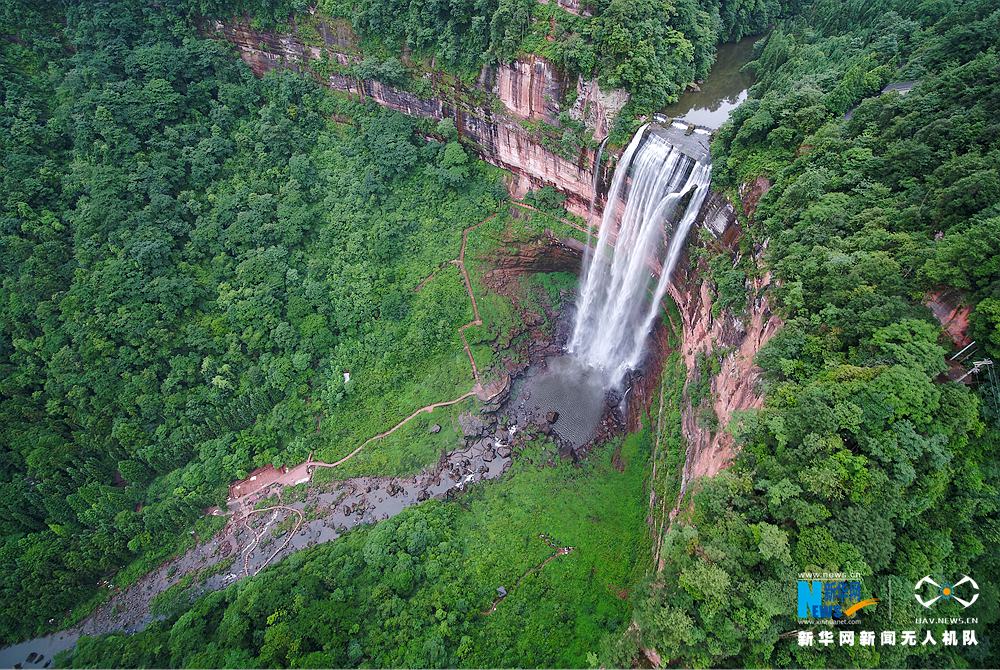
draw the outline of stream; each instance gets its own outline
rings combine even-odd
[[[492,435],[485,423],[477,425],[478,434],[469,436],[471,445],[444,455],[437,465],[411,477],[359,477],[309,486],[303,495],[280,505],[285,509],[268,512],[252,512],[255,502],[267,507],[267,490],[246,499],[223,530],[113,595],[82,623],[67,630],[23,642],[0,650],[0,668],[50,668],[54,654],[73,647],[81,635],[94,636],[117,631],[132,633],[143,629],[156,618],[149,608],[152,599],[189,575],[197,573],[202,579],[193,586],[194,595],[226,587],[301,549],[334,540],[356,526],[375,523],[396,515],[408,507],[431,498],[442,499],[480,481],[499,477],[510,466],[513,431],[499,429]]]

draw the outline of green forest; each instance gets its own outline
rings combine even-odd
[[[731,259],[703,235],[689,242],[717,305],[742,319],[765,296],[784,324],[755,360],[763,372],[764,405],[730,424],[740,452],[728,469],[689,488],[659,547],[663,571],[653,569],[650,490],[676,494],[685,455],[680,406],[712,394],[707,380],[685,389],[676,313],[665,314],[671,352],[638,430],[598,445],[577,464],[542,435],[530,440],[501,479],[477,485],[455,500],[433,500],[290,557],[227,588],[205,594],[184,584],[158,598],[158,619],[141,632],[84,638],[56,664],[80,667],[633,667],[651,649],[674,667],[995,667],[998,663],[1000,543],[1000,402],[994,387],[945,381],[952,346],[924,303],[929,291],[956,288],[970,307],[969,332],[983,356],[1000,361],[1000,14],[996,0],[583,0],[579,13],[536,0],[174,0],[0,1],[0,552],[0,646],[69,627],[157,566],[220,529],[225,519],[204,513],[225,503],[230,483],[263,466],[338,459],[425,405],[465,395],[474,384],[470,356],[484,374],[499,374],[525,343],[521,313],[484,280],[493,253],[555,233],[583,239],[551,188],[527,194],[541,212],[514,217],[504,171],[476,159],[453,122],[412,118],[329,90],[306,74],[279,69],[257,78],[228,43],[207,37],[206,22],[240,16],[259,28],[282,30],[316,12],[347,23],[361,40],[360,76],[389,80],[439,70],[473,83],[484,68],[532,54],[630,95],[608,149],[619,152],[627,131],[709,75],[718,44],[756,35],[750,95],[712,139],[713,187],[737,204],[751,182],[770,185],[753,213],[740,212],[739,253]],[[795,644],[795,578],[808,571],[860,573],[876,593],[908,594],[924,574],[977,576],[979,646],[800,647]],[[411,474],[435,463],[475,399],[424,419],[327,478]],[[518,307],[541,313],[573,292],[574,275],[545,272],[525,281]],[[865,628],[902,630],[923,612],[903,596],[892,611],[880,604],[864,611]],[[457,259],[468,229],[469,266],[483,322],[460,333],[475,318]],[[909,93],[881,91],[898,81],[914,83]],[[747,288],[767,274],[767,296]],[[432,420],[446,427],[433,441],[427,432]],[[512,594],[490,611],[500,585]],[[719,373],[722,355],[698,366]]]
[[[448,71],[470,82],[476,80],[483,67],[534,54],[543,56],[571,76],[598,77],[602,87],[626,89],[632,96],[624,118],[649,113],[675,101],[688,84],[705,78],[714,62],[716,45],[765,32],[774,21],[795,11],[801,0],[674,0],[650,3],[643,0],[582,0],[579,12],[570,12],[555,2],[541,3],[536,0],[320,0],[314,4],[323,15],[347,20],[361,39],[369,71],[389,83],[400,83],[406,72],[399,58],[404,49],[411,60],[423,60],[429,69]],[[261,27],[287,27],[290,11],[302,21],[309,21],[306,0],[244,0],[239,6]],[[214,16],[232,11],[233,2],[204,0],[196,4],[205,15]]]
[[[8,4],[4,10],[4,33],[23,23],[18,39],[4,45],[3,183],[2,420],[2,569],[0,633],[8,643],[83,613],[99,581],[123,568],[117,583],[127,583],[182,546],[203,509],[225,499],[226,485],[259,465],[299,463],[313,450],[344,449],[421,405],[449,394],[470,375],[454,330],[472,317],[457,274],[416,294],[411,288],[459,250],[462,228],[494,211],[507,195],[496,170],[468,158],[458,143],[425,142],[411,119],[330,96],[309,80],[287,73],[258,80],[222,45],[196,36],[186,15],[133,3],[80,3],[60,15]],[[344,370],[353,371],[356,382],[344,386]]]
[[[989,667],[996,664],[1000,593],[991,579],[1000,569],[1000,406],[993,387],[982,383],[979,392],[938,380],[951,349],[920,297],[940,285],[962,289],[973,306],[970,334],[995,361],[1000,353],[1000,326],[995,305],[1000,294],[1000,55],[996,50],[1000,11],[995,3],[819,2],[769,35],[752,66],[758,82],[713,143],[714,183],[732,193],[761,176],[774,184],[760,202],[742,245],[765,250],[763,268],[744,262],[737,273],[772,272],[775,281],[769,295],[786,323],[756,358],[765,375],[767,399],[763,410],[745,415],[736,431],[743,450],[731,469],[702,483],[683,522],[674,524],[665,539],[666,567],[637,603],[638,636],[618,641],[610,665],[625,664],[641,643],[684,666],[815,667]],[[881,604],[865,617],[865,629],[902,630],[922,611],[908,594],[924,574],[981,575],[978,620],[987,630],[978,647],[799,648],[789,637],[795,593],[782,587],[802,572],[859,572],[883,599],[890,591],[901,595],[891,613]],[[877,95],[887,83],[904,80],[917,82],[911,93]],[[957,604],[946,614],[961,617]]]

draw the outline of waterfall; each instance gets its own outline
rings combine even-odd
[[[711,165],[693,159],[672,144],[656,129],[649,131],[649,124],[640,128],[627,147],[615,169],[595,247],[586,257],[575,324],[568,348],[570,354],[603,373],[607,386],[616,386],[628,370],[636,368],[641,362],[645,342],[688,233],[708,192]],[[669,226],[673,232],[668,238],[664,230]]]
[[[603,150],[610,137],[610,135],[602,140],[599,145],[596,154],[593,168],[592,189],[587,218],[587,235],[586,244],[584,251],[583,266],[586,267],[590,261],[590,254],[593,241],[593,212],[595,203],[597,199],[600,181],[600,167]]]

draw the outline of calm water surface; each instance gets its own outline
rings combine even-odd
[[[692,91],[682,94],[678,102],[664,109],[662,113],[668,116],[711,129],[717,129],[727,120],[734,109],[746,99],[748,89],[753,82],[753,77],[749,73],[741,72],[741,68],[752,58],[754,44],[761,36],[746,37],[737,43],[726,44],[719,47],[716,61],[704,83],[700,85],[701,91]]]

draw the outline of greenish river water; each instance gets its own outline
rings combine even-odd
[[[753,76],[740,70],[752,58],[754,45],[762,36],[752,36],[735,43],[721,45],[718,49],[716,61],[706,80],[700,86],[701,91],[688,91],[681,96],[678,102],[665,108],[662,113],[670,117],[711,129],[717,129],[727,120],[734,109],[747,98],[748,89],[753,82]]]

